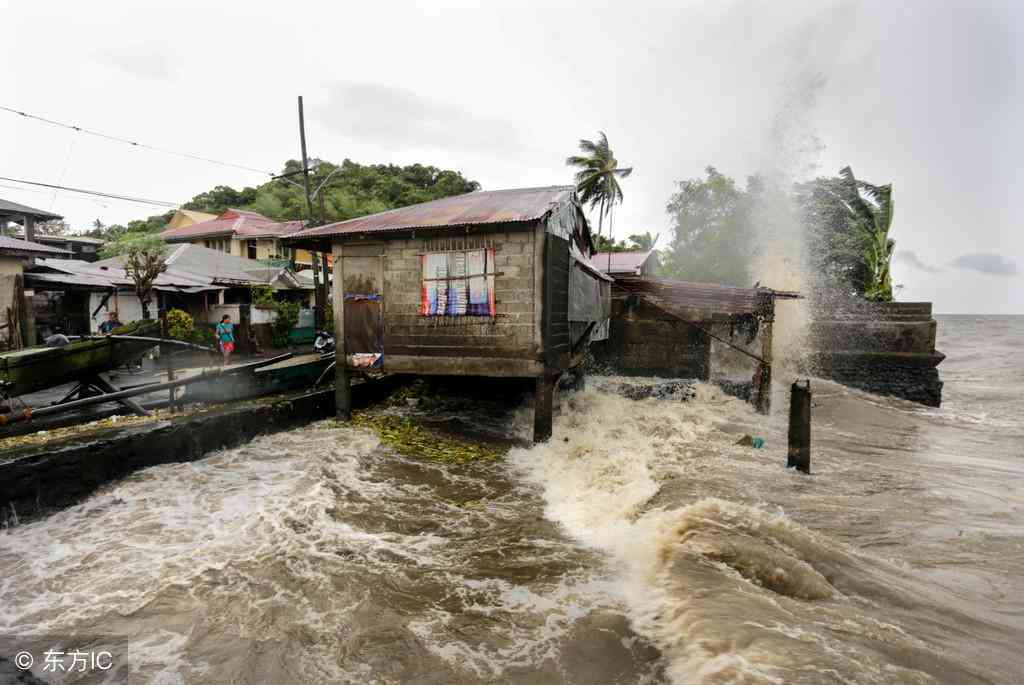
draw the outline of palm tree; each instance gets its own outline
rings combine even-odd
[[[605,133],[599,131],[600,139],[596,142],[585,139],[579,140],[579,148],[586,154],[582,156],[578,155],[571,156],[566,159],[566,164],[580,169],[575,175],[576,186],[581,203],[589,204],[591,208],[599,205],[599,227],[598,236],[602,234],[604,214],[611,215],[612,207],[623,200],[623,194],[618,179],[630,176],[633,167],[620,168],[611,150]]]
[[[864,244],[864,258],[869,274],[869,280],[864,294],[867,299],[877,301],[892,301],[891,271],[890,266],[896,242],[888,237],[892,222],[894,207],[891,184],[878,186],[856,179],[849,165],[839,171],[845,187],[844,202],[851,216],[851,222],[858,231]]]

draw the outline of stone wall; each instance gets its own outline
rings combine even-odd
[[[931,314],[931,303],[867,303],[859,302],[840,307],[835,306],[820,310],[811,326],[809,365],[812,373],[865,391],[898,397],[931,406],[940,406],[942,384],[936,367],[945,357],[935,349],[937,325]]]

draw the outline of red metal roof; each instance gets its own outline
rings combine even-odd
[[[291,239],[318,239],[341,235],[382,232],[423,228],[432,228],[535,221],[543,217],[555,206],[574,192],[573,186],[553,186],[547,187],[474,192],[435,200],[310,229],[292,235]]]
[[[277,222],[256,212],[233,209],[229,209],[215,219],[183,227],[162,231],[161,236],[166,242],[187,242],[198,238],[232,236],[242,238],[281,237],[293,234],[301,230],[304,223],[299,221]]]
[[[603,272],[613,274],[618,273],[639,275],[639,271],[655,250],[645,251],[601,252],[596,253],[590,260]]]

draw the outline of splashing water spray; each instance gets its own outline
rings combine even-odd
[[[811,114],[826,80],[822,75],[803,72],[794,76],[785,85],[777,113],[771,123],[766,140],[760,178],[762,185],[753,207],[753,222],[756,232],[756,247],[751,271],[761,285],[775,289],[799,291],[806,296],[815,286],[815,278],[808,266],[807,243],[804,226],[793,198],[793,186],[796,179],[813,174],[817,166],[816,160],[823,147],[811,124]],[[773,332],[773,366],[776,392],[784,391],[799,372],[808,347],[809,323],[809,308],[806,299],[780,302],[776,305]]]

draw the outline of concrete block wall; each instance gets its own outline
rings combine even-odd
[[[495,267],[499,275],[495,276],[496,317],[426,317],[419,315],[422,293],[420,256],[431,249],[431,238],[394,239],[383,243],[381,252],[384,256],[384,354],[458,357],[462,356],[524,358],[537,359],[541,354],[536,338],[535,242],[538,238],[537,230],[520,230],[487,234],[486,240],[495,250]]]
[[[710,339],[695,328],[641,302],[636,306],[627,309],[624,297],[613,297],[609,339],[591,344],[591,371],[631,376],[647,376],[708,379],[710,375]]]

